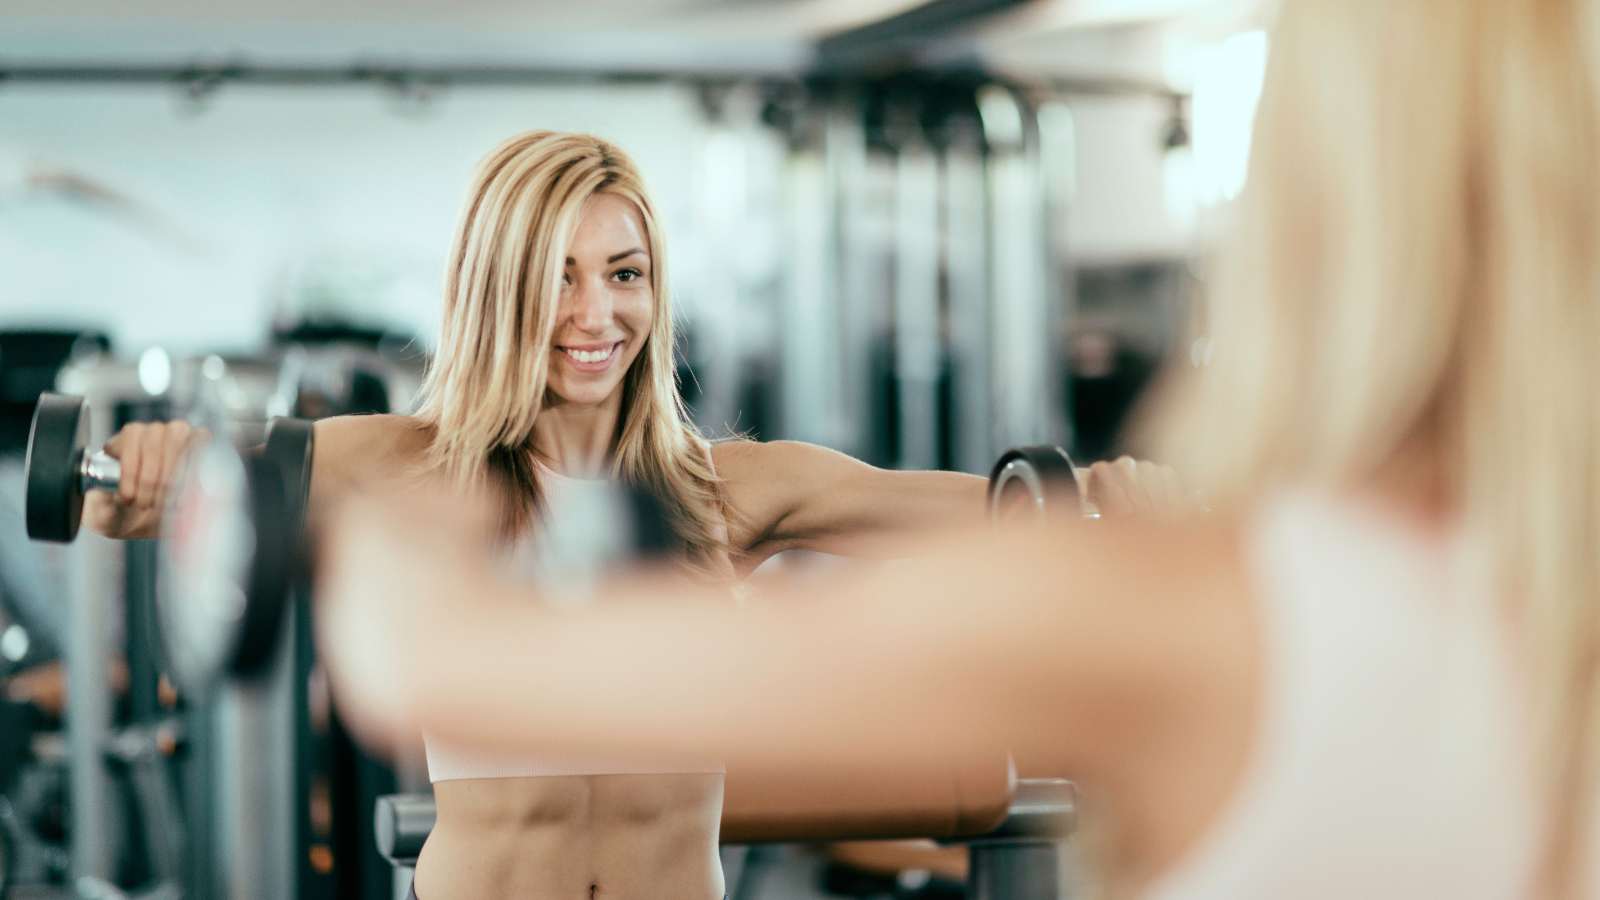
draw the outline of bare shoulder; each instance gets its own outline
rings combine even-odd
[[[753,465],[758,464],[767,445],[759,441],[744,439],[728,439],[710,442],[710,450],[714,467],[719,476],[727,480],[745,475]]]
[[[320,459],[326,453],[331,461],[357,456],[369,463],[386,461],[403,462],[420,461],[431,440],[431,428],[414,417],[405,415],[372,414],[333,417],[314,423],[316,451]]]
[[[323,498],[367,479],[398,476],[415,469],[423,460],[431,439],[430,427],[413,416],[373,414],[334,417],[317,421],[314,426],[313,496]]]
[[[738,439],[712,443],[713,462],[719,474],[726,482],[738,482],[789,474],[812,466],[855,462],[850,456],[822,446],[798,441],[775,441],[767,442]]]

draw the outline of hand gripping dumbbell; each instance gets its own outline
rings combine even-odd
[[[246,677],[264,669],[276,645],[292,588],[303,567],[303,525],[311,472],[313,430],[308,422],[280,417],[269,425],[264,446],[241,453],[226,441],[210,441],[194,449],[170,488],[162,517],[156,586],[156,608],[162,645],[175,677],[190,690],[204,689],[223,677]],[[37,540],[72,542],[79,530],[85,493],[92,489],[117,490],[121,466],[102,451],[87,451],[88,416],[84,399],[45,393],[34,416],[26,459],[26,515],[28,535]]]
[[[31,425],[25,460],[26,481],[25,508],[26,529],[30,539],[70,543],[78,534],[86,492],[97,489],[116,491],[120,484],[121,464],[102,450],[87,452],[89,421],[85,401],[80,397],[47,393],[41,395]]]
[[[1025,446],[1009,450],[1001,456],[991,471],[988,487],[988,506],[991,518],[1001,520],[1029,514],[1042,520],[1077,518],[1098,518],[1097,514],[1085,509],[1078,484],[1075,466],[1065,450],[1055,446]]]

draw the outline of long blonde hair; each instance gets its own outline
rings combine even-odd
[[[449,257],[439,349],[425,379],[417,417],[433,428],[427,463],[464,485],[475,486],[498,480],[509,492],[503,524],[508,537],[527,527],[543,502],[532,451],[533,425],[546,404],[547,377],[566,254],[586,200],[599,193],[615,194],[631,202],[641,216],[648,242],[655,317],[641,353],[624,377],[622,410],[612,458],[613,476],[652,491],[663,502],[675,530],[688,546],[690,559],[706,572],[716,572],[728,549],[717,528],[721,496],[705,443],[686,413],[676,382],[673,318],[666,283],[666,262],[662,234],[641,177],[632,160],[612,143],[587,135],[535,131],[514,136],[492,151],[477,168]]]
[[[1240,203],[1234,238],[1209,291],[1215,361],[1202,376],[1177,378],[1160,393],[1151,417],[1162,450],[1220,498],[1243,499],[1287,482],[1345,488],[1361,486],[1424,446],[1477,545],[1529,667],[1544,781],[1552,814],[1539,895],[1577,895],[1596,785],[1596,651],[1600,644],[1600,146],[1600,99],[1596,61],[1597,10],[1591,0],[1288,0],[1280,12],[1256,129],[1250,181]]]

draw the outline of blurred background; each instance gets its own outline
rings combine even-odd
[[[1122,407],[1187,325],[1197,258],[1243,176],[1250,120],[1266,50],[1258,4],[1243,0],[691,0],[552,2],[151,2],[138,4],[12,0],[0,41],[0,328],[88,329],[107,336],[118,355],[251,351],[305,321],[357,324],[430,346],[436,332],[443,260],[472,165],[504,136],[529,128],[590,131],[616,141],[639,160],[663,213],[695,412],[706,428],[821,441],[884,465],[981,469],[1005,446],[1032,439],[1060,441],[1088,458],[1111,452]]]
[[[20,464],[33,402],[41,389],[116,382],[114,415],[95,429],[158,414],[188,361],[222,359],[245,376],[236,405],[270,413],[403,408],[436,336],[444,259],[473,165],[504,137],[526,129],[587,130],[618,143],[639,161],[662,216],[681,331],[681,378],[696,419],[710,433],[817,441],[883,466],[983,471],[1009,445],[1060,443],[1081,461],[1121,453],[1118,426],[1159,365],[1202,365],[1208,356],[1200,298],[1208,249],[1226,233],[1229,205],[1242,186],[1267,46],[1267,5],[1256,0],[461,0],[283,0],[270,4],[228,0],[8,0],[0,35],[0,515],[20,520]],[[80,772],[114,729],[159,716],[154,661],[142,660],[140,591],[152,563],[138,551],[110,559],[102,582],[75,575],[85,560],[26,545],[9,528],[0,545],[0,678],[11,677],[0,745],[0,868],[56,885],[89,875],[128,886],[172,876],[183,860],[127,835],[151,833],[149,802],[117,801],[116,776]],[[940,863],[854,864],[777,868],[763,897],[808,896],[827,880],[842,894],[938,892]],[[100,705],[63,708],[47,680],[17,689],[19,673],[40,673],[70,645],[119,647],[110,668],[125,692]],[[121,598],[104,622],[74,613],[61,588]],[[341,847],[325,821],[310,868],[328,877]],[[367,364],[336,364],[328,347],[358,348]],[[190,858],[204,854],[204,830],[191,828]],[[302,386],[284,400],[286,359]]]

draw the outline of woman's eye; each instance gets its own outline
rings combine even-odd
[[[626,268],[617,272],[614,277],[625,283],[634,281],[642,277],[642,273],[638,269],[632,268]]]
[[[569,286],[573,283],[570,274],[564,273],[562,277],[562,286]]]

